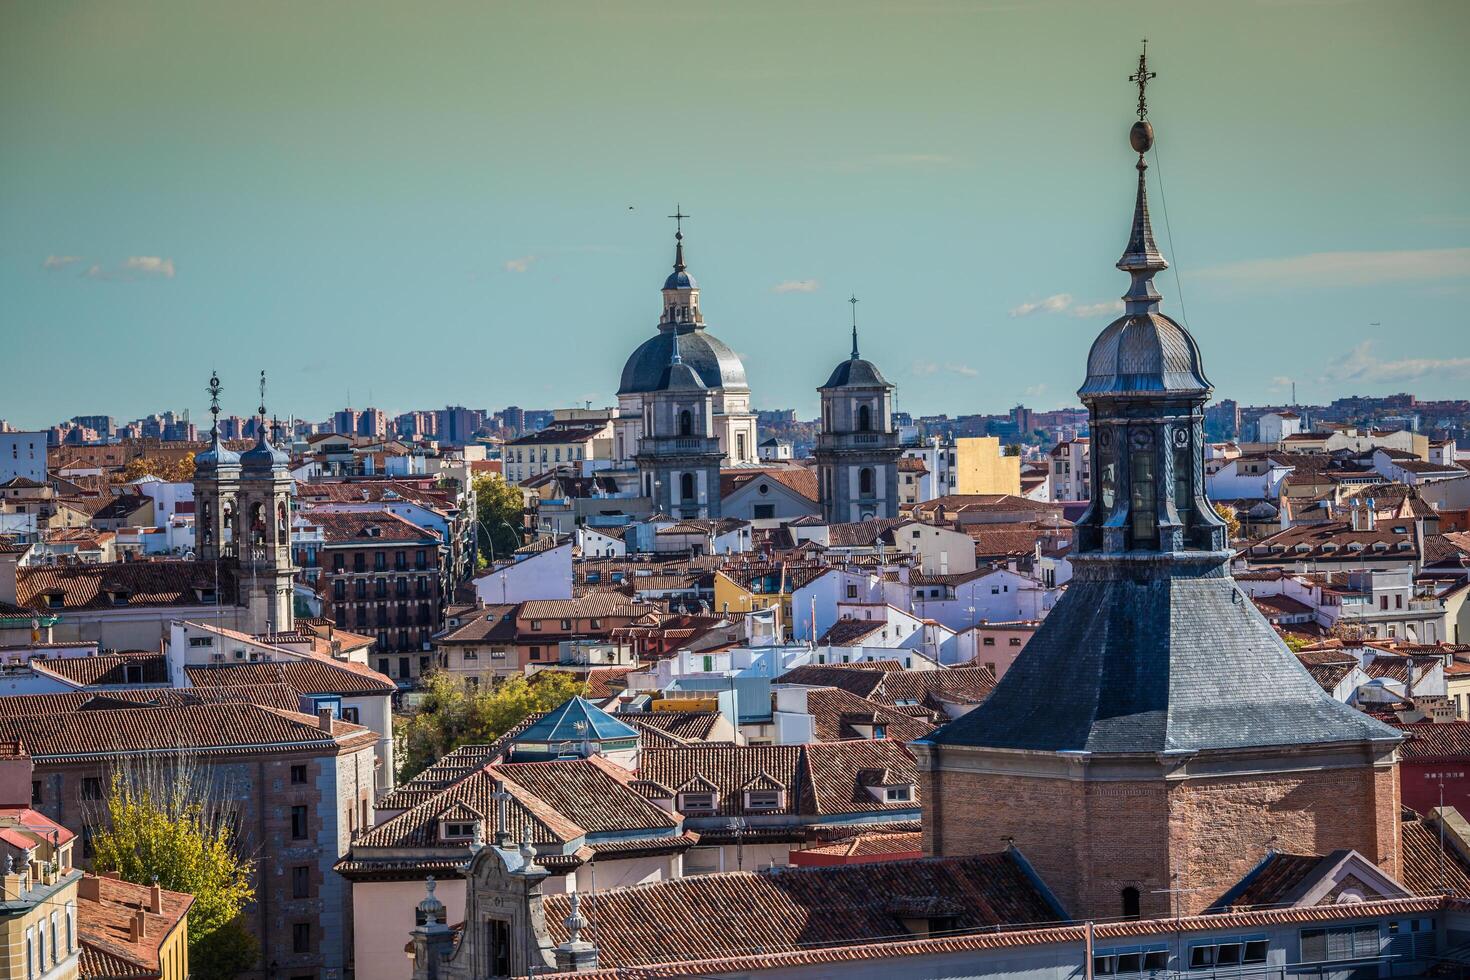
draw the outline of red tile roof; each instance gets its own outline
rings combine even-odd
[[[41,659],[31,658],[31,666],[78,685],[155,684],[167,684],[169,680],[166,659],[162,654],[123,654]]]
[[[225,687],[245,685],[282,684],[302,694],[337,694],[347,696],[390,695],[396,692],[396,684],[384,675],[364,665],[349,661],[340,661],[311,656],[283,661],[191,666],[184,668],[190,683],[197,687]]]
[[[89,876],[78,890],[77,913],[77,931],[85,959],[86,950],[92,950],[91,964],[84,963],[81,976],[97,977],[161,975],[160,947],[183,922],[194,901],[193,895],[161,889],[161,914],[152,913],[150,902],[150,887],[104,876],[93,878]],[[144,929],[141,937],[133,939],[129,927],[141,909],[143,914]],[[82,896],[85,890],[92,881],[99,892],[97,900]],[[131,965],[132,972],[120,972],[123,964]],[[100,972],[88,972],[88,966]]]
[[[126,606],[168,605],[191,606],[213,604],[214,600],[202,601],[200,593],[213,593],[218,583],[220,601],[231,601],[236,585],[236,567],[232,561],[202,562],[183,560],[163,560],[99,564],[30,566],[17,569],[17,600],[20,605],[39,610],[62,608],[72,610],[116,607],[113,594],[126,595]],[[47,601],[47,595],[61,595],[65,604],[58,608]]]
[[[327,546],[340,545],[368,546],[380,543],[410,543],[437,544],[440,540],[439,532],[421,527],[389,511],[359,512],[329,512],[321,510],[309,510],[304,513],[313,524],[320,526]]]

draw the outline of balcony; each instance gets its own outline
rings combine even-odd
[[[637,456],[648,456],[704,454],[714,455],[720,453],[717,439],[698,436],[679,436],[677,437],[647,437],[639,439]]]
[[[823,434],[818,437],[816,448],[820,450],[842,451],[847,450],[879,449],[891,446],[897,448],[897,434],[874,431],[866,432],[838,433]]]

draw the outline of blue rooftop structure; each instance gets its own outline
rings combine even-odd
[[[539,757],[557,757],[568,754],[582,755],[582,743],[597,743],[603,750],[637,747],[639,732],[580,696],[574,696],[528,728],[516,738],[512,754],[513,761],[526,761]]]

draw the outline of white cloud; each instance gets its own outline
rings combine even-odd
[[[931,376],[943,372],[966,377],[975,377],[979,376],[979,371],[971,366],[957,362],[948,362],[941,364],[930,361],[916,361],[911,365],[910,373],[917,376]]]
[[[955,374],[967,377],[975,377],[979,374],[978,370],[965,364],[955,363],[949,363],[944,366],[946,371]]]
[[[1373,340],[1365,340],[1328,363],[1323,380],[1327,382],[1400,382],[1415,381],[1432,376],[1441,378],[1470,379],[1470,357],[1442,358],[1410,358],[1395,360],[1385,360],[1373,354]]]
[[[1323,252],[1289,257],[1250,260],[1220,265],[1196,271],[1194,277],[1236,284],[1269,287],[1342,287],[1397,282],[1419,282],[1470,277],[1470,247],[1416,250]]]
[[[505,270],[509,272],[520,273],[525,273],[538,258],[536,254],[529,254],[521,257],[508,260],[504,263]]]
[[[1047,391],[1047,386],[1044,382],[1029,386],[1024,389],[1024,394],[1029,397],[1039,397]]]
[[[1082,318],[1100,317],[1105,315],[1122,313],[1125,308],[1124,302],[1121,299],[1073,306],[1068,312],[1071,316]]]
[[[173,278],[175,274],[175,267],[172,259],[153,256],[133,256],[121,263],[119,270],[126,276],[158,276],[164,278]]]
[[[804,279],[800,280],[789,280],[779,283],[772,287],[771,291],[779,294],[792,293],[809,293],[817,291],[820,287],[820,282],[815,279]]]
[[[82,261],[82,257],[69,255],[52,255],[47,257],[43,263],[43,268],[50,271],[59,270],[75,264]]]
[[[1023,303],[1009,310],[1011,317],[1022,317],[1031,315],[1038,312],[1059,313],[1066,311],[1071,305],[1074,300],[1070,294],[1062,293],[1052,295],[1038,301]]]
[[[939,366],[932,362],[915,361],[912,365],[910,370],[913,375],[920,376],[925,376],[932,375],[938,372]]]

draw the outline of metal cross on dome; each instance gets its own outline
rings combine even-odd
[[[1152,72],[1147,69],[1146,52],[1147,38],[1142,40],[1142,46],[1137,72],[1129,77],[1129,81],[1137,84],[1139,91],[1137,114],[1141,121],[1145,119],[1147,115],[1146,88],[1148,81],[1157,77],[1157,72]]]
[[[676,220],[676,237],[682,238],[682,220],[692,216],[682,212],[681,205],[676,204],[676,212],[666,217]]]

